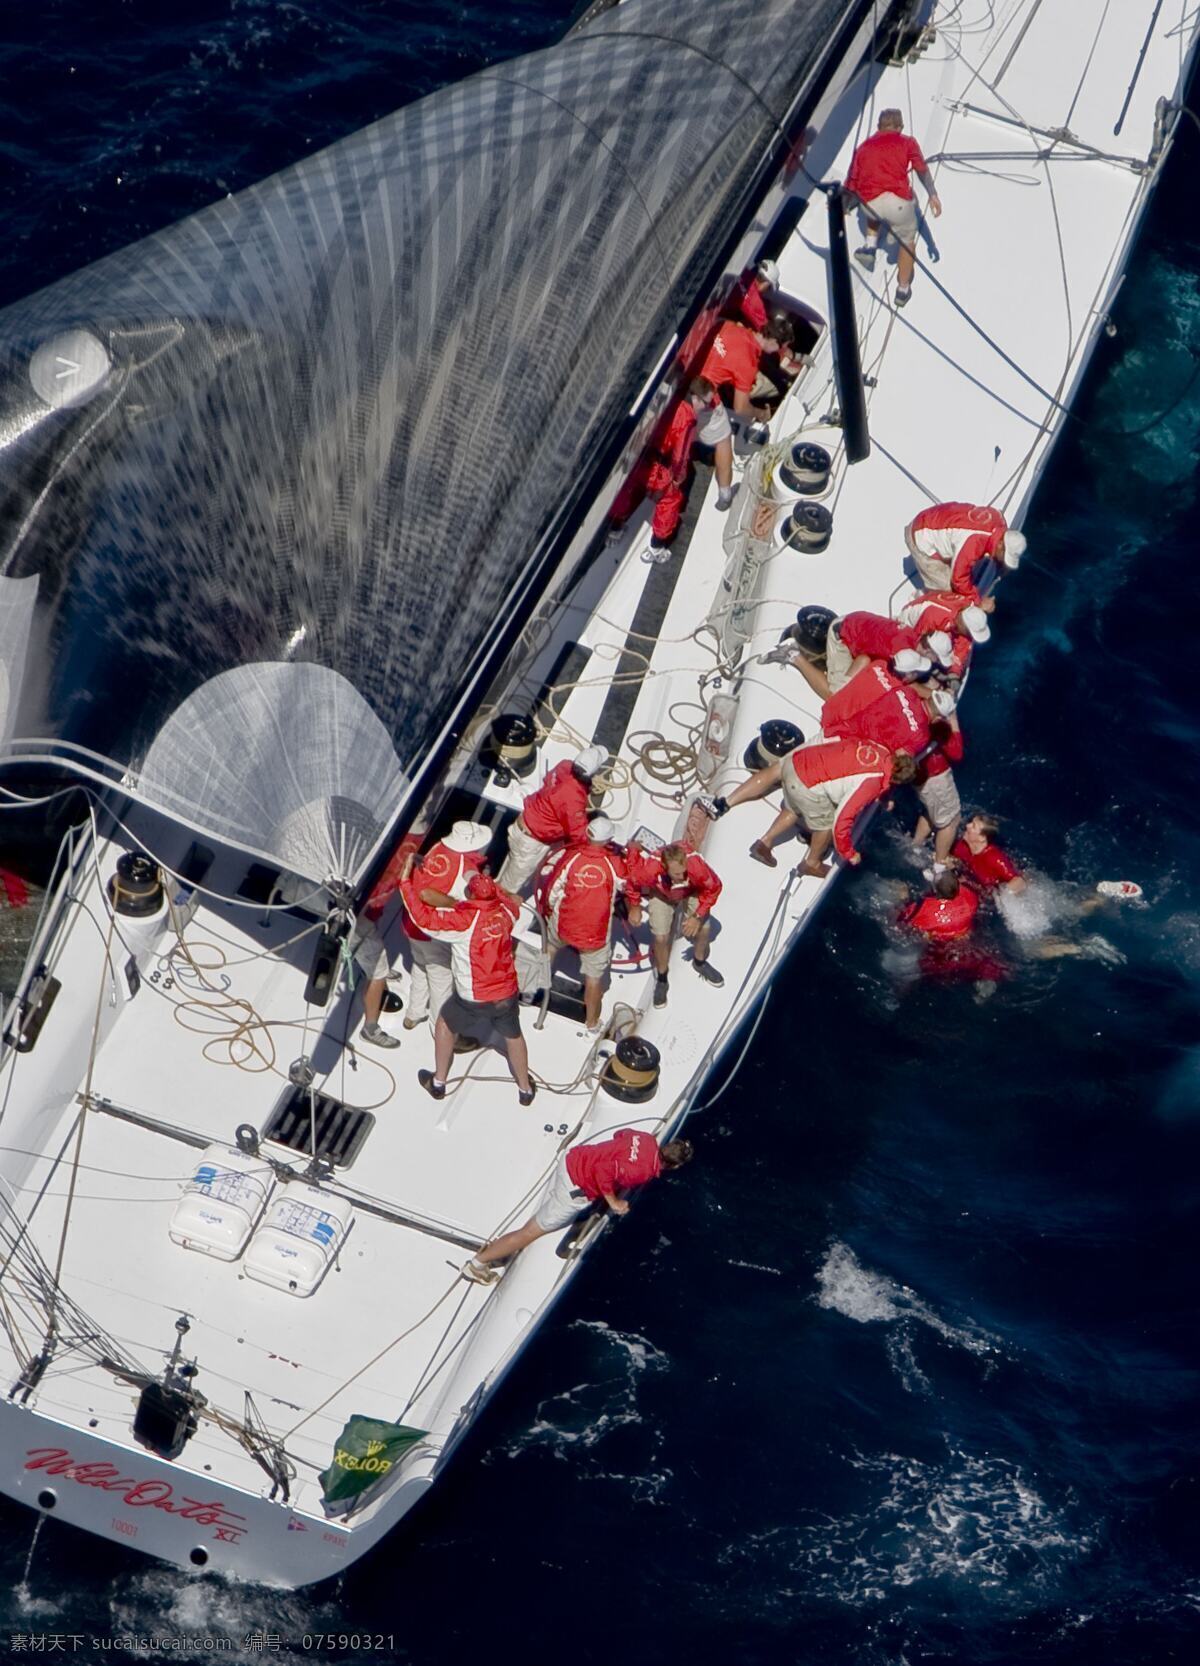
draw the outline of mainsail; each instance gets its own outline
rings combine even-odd
[[[0,312],[0,644],[7,684],[0,768],[51,753],[86,773],[115,780],[202,832],[323,876],[357,877],[437,737],[580,472],[611,440],[744,208],[746,189],[852,0],[627,0],[543,52],[489,69]]]

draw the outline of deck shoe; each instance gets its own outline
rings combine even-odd
[[[654,1008],[661,1008],[666,1006],[668,999],[668,978],[664,975],[656,975],[652,1003]]]
[[[416,1018],[409,1016],[403,1019],[402,1024],[403,1029],[408,1030],[413,1030],[421,1027],[427,1021],[423,1018]]]
[[[529,1091],[520,1090],[518,1095],[520,1104],[523,1108],[527,1108],[532,1105],[537,1091],[537,1084],[531,1084]]]
[[[761,840],[757,840],[749,848],[749,853],[753,859],[772,869],[777,866],[777,860],[768,846]]]
[[[706,983],[715,988],[723,987],[725,981],[723,975],[711,965],[707,959],[703,960],[693,959],[692,964],[695,971]]]
[[[471,1282],[481,1285],[487,1286],[495,1284],[499,1279],[501,1271],[498,1267],[482,1263],[472,1257],[461,1267],[461,1276]]]
[[[854,259],[869,273],[874,271],[877,248],[872,245],[864,245],[854,251]]]
[[[444,1083],[440,1084],[435,1081],[433,1071],[426,1069],[420,1069],[417,1074],[418,1082],[422,1087],[433,1099],[440,1101],[445,1098],[447,1089]]]
[[[388,1033],[377,1023],[364,1023],[361,1030],[361,1039],[370,1044],[387,1049],[394,1049],[401,1046],[400,1039]]]
[[[894,298],[896,308],[903,308],[910,300],[912,291],[911,286],[907,288],[897,287]]]
[[[695,802],[705,813],[712,820],[720,819],[727,811],[729,807],[726,799],[722,796],[698,796]]]

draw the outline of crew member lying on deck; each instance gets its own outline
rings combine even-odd
[[[653,1006],[664,1007],[668,999],[668,973],[672,941],[677,927],[692,944],[692,967],[704,981],[714,987],[723,987],[724,977],[709,963],[710,913],[723,888],[717,874],[685,843],[673,843],[651,854],[632,842],[626,851],[629,922],[636,929],[642,922],[641,898],[645,894],[652,936],[655,976]]]
[[[521,813],[509,829],[507,857],[497,878],[501,887],[515,894],[519,894],[556,844],[585,842],[587,835],[588,803],[592,780],[608,760],[605,748],[594,745],[582,749],[574,760],[564,760],[550,770],[541,786],[525,798]]]
[[[916,774],[914,759],[906,750],[893,753],[875,743],[850,739],[817,740],[801,745],[775,765],[755,773],[730,794],[697,801],[714,820],[739,804],[755,801],[781,787],[785,803],[766,834],[749,848],[752,856],[769,867],[777,866],[772,847],[795,828],[803,827],[809,837],[809,854],[794,872],[822,879],[831,871],[822,859],[831,845],[844,862],[854,866],[862,861],[852,839],[856,819],[893,785],[911,784]]]
[[[414,879],[415,857],[408,857],[402,873],[400,892],[408,916],[432,938],[450,943],[454,991],[441,1008],[435,1028],[435,1069],[418,1071],[418,1083],[436,1100],[443,1100],[456,1037],[465,1036],[488,1045],[498,1036],[503,1042],[523,1107],[531,1105],[536,1091],[529,1075],[527,1047],[521,1031],[518,992],[511,933],[520,910],[519,899],[502,889],[487,874],[475,873],[467,883],[465,900],[456,904],[444,896],[439,907],[426,899],[420,879]]]
[[[521,1227],[488,1243],[462,1269],[463,1276],[476,1283],[492,1284],[500,1277],[499,1263],[509,1260],[541,1236],[564,1229],[602,1198],[613,1215],[626,1215],[630,1206],[619,1193],[646,1184],[662,1172],[682,1168],[693,1156],[692,1143],[678,1138],[660,1146],[649,1132],[623,1128],[607,1140],[572,1147],[557,1162],[533,1216]]]

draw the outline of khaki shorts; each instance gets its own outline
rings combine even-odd
[[[575,1186],[568,1173],[565,1155],[559,1158],[552,1175],[542,1192],[535,1215],[536,1224],[545,1232],[551,1232],[565,1228],[591,1206],[586,1194]]]
[[[905,198],[890,192],[885,192],[864,205],[868,218],[884,222],[899,240],[911,246],[915,244],[918,228],[916,203],[914,197]]]
[[[680,904],[672,904],[656,896],[649,897],[647,904],[647,913],[652,933],[656,938],[666,938],[672,936],[679,920],[693,917],[698,911],[698,899],[693,895]]]
[[[926,815],[936,831],[957,823],[962,813],[961,801],[952,770],[948,769],[929,778],[918,788],[918,794]]]
[[[826,672],[831,692],[836,694],[849,680],[853,659],[837,632],[836,627],[839,621],[832,621],[827,635],[825,650]]]
[[[367,979],[372,981],[387,977],[390,968],[390,958],[375,924],[365,919],[358,924],[351,946],[354,959],[360,970]]]
[[[801,818],[807,828],[813,832],[831,830],[835,822],[837,808],[831,797],[820,788],[808,788],[800,782],[790,762],[790,758],[785,758],[781,767],[781,786],[785,803],[790,810]]]
[[[611,938],[600,947],[592,950],[576,950],[579,956],[581,971],[586,978],[603,979],[607,973],[612,959]],[[569,946],[559,935],[551,923],[547,922],[546,927],[549,952],[552,957],[559,949]]]

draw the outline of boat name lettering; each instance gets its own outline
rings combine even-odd
[[[247,1531],[244,1515],[229,1510],[219,1501],[205,1501],[177,1494],[172,1482],[139,1479],[121,1475],[116,1466],[104,1461],[77,1462],[65,1448],[37,1448],[27,1450],[25,1468],[63,1477],[80,1485],[120,1494],[127,1507],[159,1509],[201,1526],[215,1528],[214,1537],[235,1543]]]

